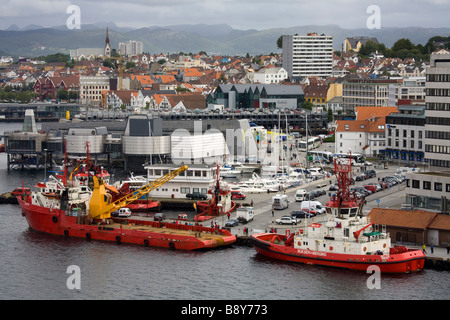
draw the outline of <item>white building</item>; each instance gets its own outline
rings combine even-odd
[[[124,42],[119,43],[119,49],[122,55],[126,56],[135,55],[141,55],[143,52],[143,43],[144,42],[131,40],[127,43],[122,43]]]
[[[264,68],[254,73],[253,82],[255,83],[270,84],[274,84],[279,83],[284,80],[288,78],[288,74],[286,70],[284,68],[280,67],[274,67],[270,68]]]
[[[380,152],[385,150],[386,142],[386,116],[393,112],[397,112],[397,107],[357,107],[356,112],[357,116],[356,120],[337,120],[335,151],[337,153],[347,153],[350,148],[353,153],[357,153],[372,157],[376,157]]]
[[[333,61],[333,36],[319,35],[316,33],[309,33],[305,36],[295,35],[284,35],[282,39],[282,49],[283,67],[288,73],[288,77],[306,77],[310,76],[327,77],[332,76]]]
[[[399,100],[411,100],[411,103],[418,104],[416,103],[423,104],[425,101],[426,92],[425,88],[426,76],[422,76],[420,77],[411,77],[403,78],[402,82],[397,83],[389,85],[389,105],[396,105]]]
[[[110,91],[110,78],[107,76],[80,76],[80,104],[96,105],[100,105],[102,98],[102,91]]]
[[[450,123],[450,50],[443,49],[431,54],[430,61],[430,66],[427,70],[426,89],[426,106],[425,115],[426,119],[425,126],[425,158],[429,159],[430,165],[433,166],[450,168],[450,133],[449,129]]]

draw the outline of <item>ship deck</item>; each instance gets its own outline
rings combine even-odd
[[[190,225],[172,223],[141,220],[123,219],[123,222],[115,218],[113,223],[107,225],[108,228],[114,228],[128,230],[151,232],[168,235],[189,236],[194,236],[200,240],[204,240],[223,239],[231,235],[228,230],[218,229],[200,226],[188,226]]]

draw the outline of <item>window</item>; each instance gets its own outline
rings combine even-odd
[[[432,189],[431,188],[431,182],[427,181],[423,181],[423,189],[428,190]]]
[[[188,187],[181,187],[181,193],[184,194],[190,193],[190,188]]]
[[[434,184],[434,190],[437,191],[442,191],[442,183],[436,182]]]
[[[446,192],[450,192],[450,184],[446,184]]]
[[[420,181],[418,180],[412,180],[412,188],[420,189]]]

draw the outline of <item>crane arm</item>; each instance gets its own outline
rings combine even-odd
[[[189,167],[185,165],[175,170],[170,172],[138,189],[111,203],[107,200],[106,189],[98,180],[94,175],[94,189],[90,203],[90,213],[92,218],[98,218],[105,219],[110,217],[111,213],[131,203],[174,178]]]

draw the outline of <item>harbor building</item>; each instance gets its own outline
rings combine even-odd
[[[324,34],[320,35],[316,33],[309,33],[306,35],[282,35],[282,59],[283,57],[282,67],[287,71],[289,78],[317,76],[317,77],[326,78],[332,76],[333,64],[333,37]]]
[[[144,163],[149,163],[164,162],[168,161],[171,150],[169,135],[163,135],[163,120],[159,118],[153,118],[146,115],[130,115],[127,120],[126,125],[122,139],[122,152],[125,162],[124,167],[125,171],[129,168],[139,168]]]
[[[413,172],[406,173],[406,203],[414,208],[426,209],[448,214],[450,207],[450,171]]]
[[[7,166],[8,170],[15,167],[23,168],[28,167],[38,168],[52,162],[52,154],[47,151],[45,143],[47,135],[37,130],[34,112],[33,110],[27,110],[25,113],[23,128],[21,132],[4,132],[5,145],[5,149],[7,156]]]
[[[449,129],[450,121],[450,50],[442,49],[431,54],[430,61],[430,65],[427,70],[426,77],[426,93],[425,102],[426,106],[425,115],[426,119],[425,126],[425,157],[429,162],[431,166],[449,168],[450,166],[450,133]]]

